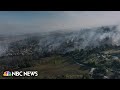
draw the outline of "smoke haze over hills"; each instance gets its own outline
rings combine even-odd
[[[9,45],[10,43],[26,39],[26,38],[36,36],[34,37],[38,37],[39,43],[40,48],[39,49],[41,53],[43,49],[46,52],[55,52],[53,51],[60,52],[65,52],[74,51],[76,49],[84,49],[90,47],[88,48],[93,48],[98,47],[102,45],[107,45],[120,46],[120,31],[119,26],[115,25],[111,25],[109,26],[104,26],[91,28],[87,29],[83,29],[67,31],[53,32],[41,33],[37,33],[21,35],[11,36],[5,37],[4,36],[2,41],[0,41],[1,49],[1,53],[5,51]],[[21,46],[23,44],[24,46],[24,42],[21,42]]]

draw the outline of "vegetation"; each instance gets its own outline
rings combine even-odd
[[[39,41],[38,37],[30,37],[28,38],[23,40],[17,41],[10,43],[10,44],[7,51],[4,55],[0,57],[0,66],[1,64],[0,71],[1,75],[3,71],[8,70],[36,70],[39,72],[39,76],[37,77],[9,77],[12,78],[20,78],[25,79],[23,78],[30,79],[37,79],[35,78],[43,79],[109,79],[113,78],[116,79],[120,78],[120,57],[119,59],[120,50],[119,52],[120,47],[118,46],[107,45],[102,45],[98,47],[93,48],[87,47],[84,49],[78,50],[78,49],[67,52],[64,52],[61,54],[62,51],[65,51],[71,47],[74,47],[73,43],[71,41],[68,43],[64,43],[62,44],[60,51],[59,50],[57,54],[56,50],[51,52],[53,53],[47,52],[46,53],[47,49],[44,50],[45,47],[42,47],[40,51]],[[0,78],[4,78],[2,77],[0,77]]]

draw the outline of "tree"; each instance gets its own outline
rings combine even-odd
[[[93,72],[92,78],[97,79],[103,79],[103,78],[107,73],[105,68],[103,67],[99,67],[101,68],[96,68]]]
[[[11,45],[9,45],[7,53],[10,55],[15,56],[22,56],[31,55],[35,57],[36,56],[39,54],[39,41],[38,37],[28,37],[30,38],[25,38],[27,39],[16,41],[9,44]]]

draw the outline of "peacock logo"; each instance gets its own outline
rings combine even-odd
[[[12,76],[11,72],[9,71],[5,71],[3,74],[3,76]]]

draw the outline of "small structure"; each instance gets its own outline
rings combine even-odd
[[[120,59],[116,56],[113,56],[111,57],[115,60],[116,60]]]

